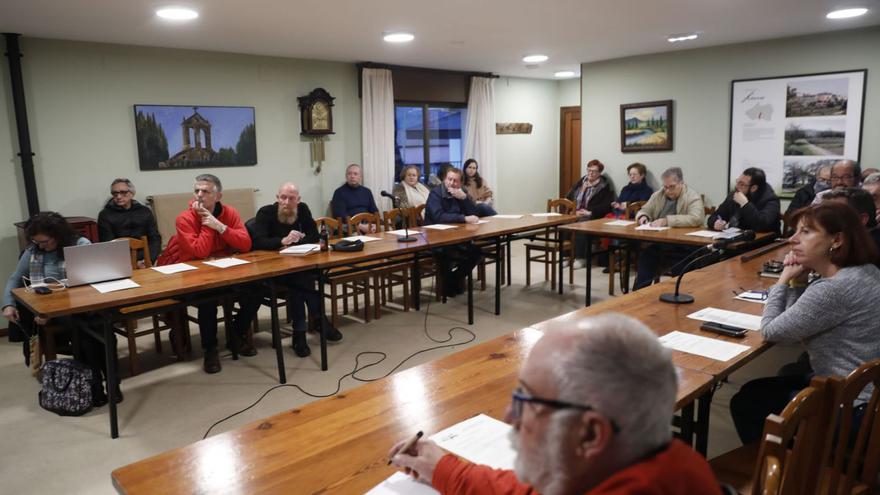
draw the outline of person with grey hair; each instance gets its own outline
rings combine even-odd
[[[331,206],[334,217],[341,219],[345,222],[349,218],[357,214],[366,212],[373,213],[378,213],[378,208],[370,189],[362,185],[363,176],[361,166],[357,164],[350,164],[346,169],[346,183],[335,190],[331,201]],[[364,235],[374,231],[374,227],[367,224],[358,225],[358,231]]]
[[[176,220],[176,232],[157,261],[157,265],[166,265],[212,257],[225,257],[237,252],[251,251],[252,241],[236,209],[220,202],[222,195],[222,185],[219,178],[211,174],[202,174],[196,177],[191,201],[188,209],[179,214]],[[204,369],[206,373],[218,373],[221,369],[217,344],[217,301],[211,300],[197,305],[199,327],[204,355]],[[245,356],[254,356],[258,352],[251,344],[241,341],[247,328],[259,308],[261,299],[257,290],[246,286],[240,295],[240,310],[236,315],[234,322],[235,336],[232,350]]]
[[[661,174],[662,189],[652,194],[649,200],[636,215],[636,221],[641,225],[650,225],[656,227],[697,227],[702,225],[705,214],[704,204],[700,193],[684,184],[682,170],[678,167],[671,167]],[[672,262],[672,267],[678,267],[674,262],[683,259],[692,252],[694,248],[656,244],[648,244],[645,249],[639,256],[637,274],[633,290],[638,290],[651,284],[662,264]]]
[[[859,163],[853,160],[845,159],[836,162],[832,165],[830,178],[831,190],[841,190],[854,187],[861,187],[861,171]],[[816,194],[811,204],[813,206],[819,205],[829,191],[827,190]]]
[[[486,466],[471,464],[445,452],[431,441],[419,441],[407,451],[400,451],[406,442],[398,442],[389,453],[392,463],[443,493],[490,493],[555,495],[576,494],[721,494],[720,487],[706,460],[680,440],[672,439],[671,424],[676,397],[677,379],[669,350],[662,346],[653,332],[635,319],[614,312],[584,319],[576,326],[547,332],[534,346],[523,364],[507,415],[517,453],[514,471],[494,470]]]
[[[785,213],[785,217],[788,218],[796,211],[804,207],[811,205],[816,195],[831,188],[831,165],[826,163],[818,168],[812,181],[797,190],[788,207]]]
[[[150,208],[133,199],[136,192],[134,184],[128,178],[117,178],[111,184],[110,189],[111,197],[99,213],[98,218],[98,233],[100,241],[104,242],[123,237],[130,237],[139,239],[143,236],[147,237],[150,253],[151,262],[155,263],[161,251],[161,238],[155,218]],[[138,256],[141,265],[143,265],[143,254],[139,251]]]
[[[880,173],[872,173],[865,178],[861,187],[870,194],[875,204],[876,216],[876,220],[880,223]]]

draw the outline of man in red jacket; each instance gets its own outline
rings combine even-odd
[[[671,419],[675,403],[677,380],[669,351],[660,344],[653,332],[634,319],[619,314],[607,313],[589,319],[567,329],[548,332],[534,345],[519,374],[519,386],[514,392],[507,419],[512,423],[517,455],[514,470],[499,470],[466,462],[444,451],[431,441],[420,441],[408,452],[399,452],[405,442],[398,443],[389,453],[394,464],[445,494],[642,495],[721,495],[720,487],[705,459],[679,440],[672,440]]]
[[[221,204],[222,186],[220,179],[211,174],[201,174],[195,178],[194,197],[187,210],[178,215],[176,222],[176,232],[157,261],[158,266],[200,259],[228,256],[236,252],[248,252],[251,248],[251,239],[237,211],[231,206]],[[204,357],[204,370],[208,373],[218,373],[221,369],[217,344],[217,301],[209,301],[197,305],[199,327]],[[241,309],[236,315],[233,325],[240,344],[238,353],[245,356],[256,356],[256,349],[242,338],[247,327],[253,319],[261,303],[256,290],[243,290],[239,299]]]

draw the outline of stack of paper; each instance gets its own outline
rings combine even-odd
[[[316,253],[320,251],[320,246],[317,244],[302,244],[300,245],[293,245],[286,248],[280,251],[280,254],[295,255],[304,255]]]
[[[457,228],[457,226],[455,225],[437,224],[434,224],[430,225],[426,225],[422,227],[424,228],[438,230],[444,230]]]
[[[662,231],[667,230],[670,228],[668,227],[660,227],[650,226],[649,224],[645,224],[639,226],[635,228],[635,230],[644,231]]]
[[[635,221],[627,220],[613,220],[615,221],[606,222],[605,225],[616,226],[626,226],[631,225],[636,223]]]
[[[554,212],[551,212],[547,213],[532,213],[531,215],[535,217],[546,217],[557,216],[561,216],[561,214],[559,213]]]
[[[497,215],[494,215],[493,218],[504,219],[518,219],[523,217],[523,215],[520,215],[501,214]]]
[[[739,294],[734,298],[736,299],[758,303],[765,305],[767,304],[767,291],[747,291]]]
[[[711,307],[708,307],[688,315],[688,318],[694,319],[702,321],[707,321],[754,330],[760,330],[761,326],[761,316],[719,309]]]
[[[690,232],[685,235],[703,237],[714,239],[718,238],[722,234],[719,232],[707,230],[699,230],[697,231]]]
[[[659,338],[660,342],[666,347],[688,353],[710,358],[721,361],[727,361],[748,350],[748,346],[700,336],[677,331],[673,331]]]
[[[92,284],[89,285],[101,293],[106,293],[121,290],[139,287],[141,286],[129,278],[118,280]]]
[[[196,270],[197,267],[184,263],[171,264],[171,265],[158,266],[150,267],[154,270],[164,274],[172,274],[180,272],[192,270]]]
[[[354,236],[351,236],[343,238],[343,240],[351,241],[355,241],[359,240],[365,243],[368,242],[381,240],[381,238],[362,235],[358,235]]]
[[[226,268],[243,264],[247,264],[251,262],[245,260],[229,257],[231,258],[226,258],[203,262],[206,264],[220,268]]]

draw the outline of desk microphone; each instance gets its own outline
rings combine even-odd
[[[408,217],[399,207],[399,199],[395,196],[391,194],[384,190],[380,192],[380,196],[390,198],[392,202],[392,207],[400,210],[403,218],[404,228],[405,232],[405,236],[402,237],[398,236],[398,242],[414,242],[418,239],[409,235],[408,230]]]
[[[751,241],[756,238],[756,234],[754,230],[742,230],[734,236],[729,238],[724,238],[716,240],[712,245],[713,248],[718,249],[726,247],[730,244],[737,242],[744,241]]]
[[[676,282],[674,293],[664,293],[660,295],[659,299],[663,302],[675,304],[685,304],[694,302],[694,297],[688,294],[680,293],[680,287],[683,276],[688,273],[689,269],[699,262],[710,256],[723,251],[723,249],[713,244],[702,247],[690,255],[692,256],[703,249],[709,249],[706,253],[693,259],[688,263],[684,267]]]

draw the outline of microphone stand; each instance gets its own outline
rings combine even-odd
[[[720,253],[723,252],[723,248],[719,249],[718,248],[712,249],[715,246],[709,246],[710,252],[707,253],[692,260],[684,267],[676,282],[674,293],[664,293],[660,295],[659,300],[663,302],[675,304],[686,304],[694,302],[694,297],[688,294],[684,294],[680,293],[680,287],[683,277],[694,264],[716,253],[716,251]]]
[[[391,198],[392,202],[392,206],[400,211],[403,219],[405,234],[402,238],[398,236],[398,242],[413,242],[417,241],[417,238],[409,235],[408,228],[408,217],[399,206],[399,198],[392,196]]]

